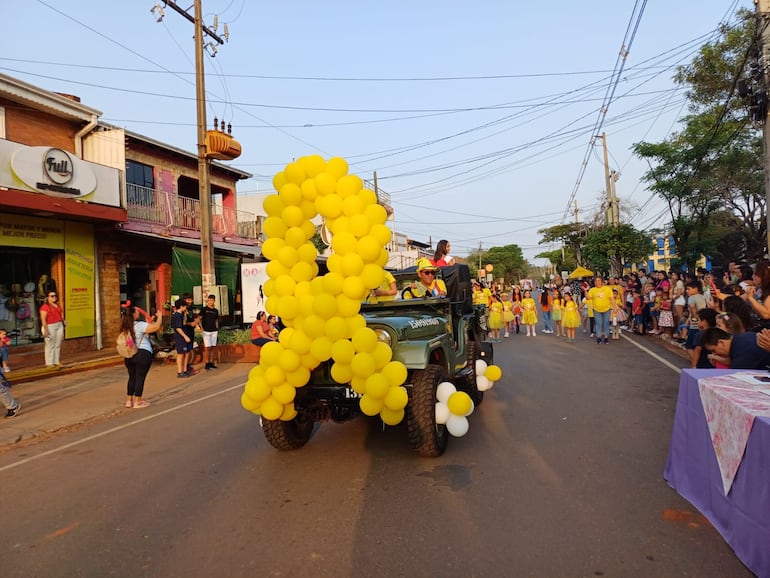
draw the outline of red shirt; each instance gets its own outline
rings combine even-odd
[[[52,305],[48,303],[46,303],[41,306],[40,311],[47,311],[46,324],[52,324],[58,322],[62,322],[63,320],[62,310],[60,306],[56,305]]]

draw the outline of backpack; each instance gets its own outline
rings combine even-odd
[[[130,333],[123,332],[118,335],[116,342],[116,348],[119,355],[125,358],[132,358],[139,351]]]

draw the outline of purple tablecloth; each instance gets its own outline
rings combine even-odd
[[[698,379],[734,372],[730,370],[701,370],[687,369],[682,371],[672,437],[664,475],[669,484],[708,518],[745,565],[762,578],[770,578],[770,418],[756,417],[745,451],[744,457],[728,495],[724,495],[721,476],[699,392]]]

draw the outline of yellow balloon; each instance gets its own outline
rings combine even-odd
[[[323,293],[323,294],[316,296],[314,301],[313,308],[314,313],[323,319],[328,319],[336,313],[337,309],[336,300],[334,296],[328,293]]]
[[[313,244],[308,241],[297,248],[297,255],[299,260],[304,262],[313,263],[317,257],[317,250]]]
[[[308,263],[304,261],[298,261],[291,267],[290,275],[296,282],[307,282],[314,277],[314,269],[311,263]]]
[[[310,351],[311,340],[307,334],[297,329],[292,335],[289,342],[289,348],[300,356]],[[288,330],[288,328],[281,332],[282,333]]]
[[[282,218],[275,216],[268,216],[263,223],[263,231],[268,238],[275,237],[281,238],[286,234],[287,228]]]
[[[364,208],[364,214],[369,220],[373,225],[377,224],[381,225],[385,223],[387,219],[387,212],[384,207],[378,204],[370,204]]]
[[[323,286],[326,293],[335,296],[343,292],[344,285],[346,280],[340,273],[332,271],[323,276]]]
[[[248,374],[247,378],[247,382],[253,380],[262,379],[264,376],[264,369],[258,365],[254,365],[251,369]]]
[[[326,336],[328,336],[333,342],[348,337],[348,327],[345,319],[339,316],[334,316],[327,320],[324,330]]]
[[[289,349],[289,344],[296,330],[292,328],[288,328],[280,333],[278,341],[282,345],[284,349]]]
[[[252,412],[256,412],[260,411],[262,401],[255,400],[246,394],[246,392],[242,392],[241,401],[242,407],[247,410]]]
[[[284,410],[284,406],[271,396],[269,398],[262,402],[261,409],[261,414],[264,419],[273,420],[279,419]]]
[[[269,397],[271,390],[270,385],[263,379],[251,380],[245,385],[245,393],[251,398],[258,402],[260,402]]]
[[[354,374],[360,377],[369,377],[375,370],[375,364],[373,356],[368,353],[363,352],[355,354],[351,362],[351,367]]]
[[[311,280],[311,289],[313,296],[317,296],[324,293],[325,291],[322,277],[316,277]]]
[[[285,207],[278,194],[271,194],[266,197],[263,201],[263,207],[268,216],[275,216],[280,217]]]
[[[311,285],[309,281],[298,281],[295,286],[294,295],[300,298],[306,297],[308,296],[312,296]]]
[[[471,411],[473,404],[469,395],[466,392],[458,391],[451,394],[447,401],[447,405],[451,413],[456,415],[463,416],[467,415]]]
[[[352,343],[356,351],[356,352],[369,353],[373,351],[378,340],[375,331],[367,327],[359,329],[353,334]]]
[[[265,380],[272,388],[276,387],[285,381],[285,375],[283,371],[280,366],[276,365],[271,365],[265,369]]]
[[[337,253],[333,253],[327,257],[327,267],[330,272],[342,273],[342,256]]]
[[[371,227],[370,234],[376,238],[380,246],[383,247],[389,243],[391,239],[392,235],[391,231],[386,225],[382,224],[373,224]]]
[[[326,165],[326,169],[327,173],[331,174],[335,179],[339,179],[347,174],[348,170],[348,164],[346,160],[340,157],[333,157],[327,161]]]
[[[290,270],[285,267],[279,260],[273,260],[268,263],[265,269],[269,277],[276,279],[289,274]],[[280,249],[279,254],[280,256]]]
[[[349,217],[363,213],[364,207],[363,203],[360,198],[356,195],[346,197],[343,201],[342,208],[343,214]]]
[[[272,397],[277,401],[283,405],[285,405],[293,402],[296,394],[296,389],[287,383],[284,383],[273,389],[272,393]]]
[[[294,162],[295,163],[290,163],[285,167],[284,172],[288,181],[297,185],[299,185],[305,180],[306,176],[305,171],[303,167],[300,163]]]
[[[375,192],[368,189],[362,189],[358,194],[364,204],[365,208],[371,205],[376,204],[378,200]]]
[[[288,227],[300,226],[304,220],[304,215],[302,209],[298,206],[291,205],[293,206],[286,206],[281,213],[281,217],[284,221]]]
[[[322,157],[316,154],[302,157],[298,161],[304,169],[307,177],[311,178],[324,171],[326,167],[326,163]]]
[[[351,336],[360,328],[366,326],[366,322],[365,318],[361,315],[355,315],[346,319],[346,323],[348,328],[347,335]]]
[[[289,349],[283,351],[279,360],[279,365],[282,370],[286,373],[294,371],[300,367],[300,356],[295,352]],[[287,401],[282,403],[288,403]]]
[[[286,380],[288,384],[294,387],[302,387],[308,383],[310,379],[310,370],[302,365],[296,370],[292,372],[286,374]]]
[[[364,414],[370,416],[374,416],[380,413],[383,408],[383,400],[375,398],[367,394],[364,394],[359,401],[359,406]]]
[[[342,339],[335,341],[332,347],[332,358],[337,362],[349,365],[355,353],[353,345],[351,341],[346,339]]]
[[[380,411],[380,417],[384,424],[392,426],[398,425],[404,418],[405,412],[403,409],[395,410],[385,407]]]
[[[500,367],[495,365],[489,365],[486,369],[484,376],[491,381],[498,381],[502,376],[502,371]]]
[[[320,204],[315,206],[319,209],[319,213],[324,217],[330,219],[335,219],[341,215],[343,210],[343,199],[338,195],[333,193],[325,196]]]
[[[315,187],[318,195],[323,196],[334,193],[336,185],[336,178],[328,172],[321,172],[314,177]]]
[[[391,361],[382,368],[381,372],[388,380],[392,386],[397,386],[402,384],[406,381],[408,372],[404,364],[398,361]]]
[[[306,316],[302,323],[303,330],[311,339],[315,339],[323,335],[324,335],[325,321],[324,319],[314,314]]]
[[[268,279],[264,284],[263,288],[263,292],[265,296],[270,296],[276,294],[275,287],[275,279]]]
[[[284,296],[293,295],[296,285],[296,281],[289,275],[281,275],[275,279],[275,283],[276,293],[280,296]]]
[[[349,383],[353,376],[352,370],[349,365],[343,364],[335,361],[331,368],[331,375],[332,379],[338,383],[343,384]]]
[[[333,234],[346,233],[351,232],[351,219],[344,215],[342,215],[332,221],[331,223],[327,221],[327,225]]]
[[[279,307],[280,297],[275,295],[268,297],[265,301],[265,311],[271,315],[278,315],[278,311]]]
[[[285,241],[281,238],[269,238],[262,244],[262,252],[263,256],[271,261],[277,259],[279,250],[285,245]]]
[[[313,179],[306,179],[301,186],[301,190],[303,198],[308,201],[312,202],[316,199],[318,195],[315,182]]]
[[[380,255],[380,252],[383,247],[375,237],[371,235],[367,235],[360,239],[357,246],[358,253],[365,263],[374,263]]]
[[[390,385],[387,379],[382,375],[378,373],[373,373],[366,378],[366,393],[371,396],[378,399],[384,399],[390,388]]]
[[[342,273],[347,277],[360,275],[364,266],[364,262],[360,254],[354,253],[348,253],[343,256],[342,261]]]
[[[378,341],[371,352],[375,360],[375,366],[377,369],[381,369],[392,360],[392,350],[387,344],[381,341]]]
[[[360,276],[364,284],[367,289],[373,289],[379,287],[384,279],[384,272],[382,268],[375,264],[371,263],[366,263],[363,268]]]
[[[295,205],[299,205],[303,197],[302,192],[299,186],[292,182],[290,182],[281,187],[279,194],[280,199],[285,206]]]
[[[338,315],[344,318],[355,316],[360,312],[361,304],[361,299],[351,299],[344,295],[342,294],[336,296]]]
[[[285,173],[281,171],[275,174],[272,180],[273,187],[277,192],[281,190],[282,187],[287,181]]]
[[[260,365],[266,368],[268,366],[277,365],[281,354],[284,348],[277,342],[269,342],[262,346],[260,352]]]
[[[294,419],[298,414],[295,408],[293,402],[284,406],[283,412],[280,417],[280,420],[285,421],[290,421]]]
[[[310,353],[315,358],[321,361],[327,361],[331,356],[331,352],[333,343],[331,339],[324,335],[315,338],[311,344]]]
[[[308,353],[302,356],[302,367],[306,368],[311,371],[320,365],[321,362],[310,353]]]
[[[334,235],[332,239],[332,247],[335,253],[342,255],[346,255],[357,250],[357,240],[353,234],[348,232],[343,232]]]
[[[379,255],[375,263],[381,267],[385,267],[389,261],[389,256],[388,251],[384,249],[380,249]]]
[[[313,312],[314,296],[310,295],[306,295],[299,297],[299,316],[306,318],[312,314]]]
[[[361,277],[355,276],[344,278],[342,286],[342,293],[350,299],[359,300],[363,299],[367,295],[367,290]]]
[[[282,318],[284,321],[293,319],[298,315],[299,309],[299,303],[296,297],[292,295],[282,296],[277,310],[279,311],[278,316]]]
[[[361,238],[369,234],[371,229],[371,221],[363,214],[357,214],[349,218],[345,216],[344,218],[348,219],[349,225],[348,230],[353,233],[356,237]],[[343,219],[341,216],[338,220]]]
[[[350,385],[353,390],[360,395],[364,395],[366,392],[366,379],[364,378],[358,377],[354,375],[350,381]]]
[[[339,177],[336,184],[337,193],[344,198],[355,195],[363,188],[363,181],[356,175],[344,175],[346,176]]]
[[[312,219],[316,217],[318,213],[316,209],[314,201],[303,200],[300,202],[300,206],[303,216],[306,221]],[[302,226],[304,231],[305,226],[305,222],[303,222]],[[313,231],[315,231],[315,227],[313,224]]]
[[[292,245],[286,245],[279,250],[278,259],[281,264],[289,270],[297,261],[297,251]]]
[[[389,388],[386,395],[384,401],[386,407],[392,410],[399,410],[405,408],[408,402],[408,394],[405,388],[401,386],[397,386]]]

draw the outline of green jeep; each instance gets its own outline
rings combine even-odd
[[[402,362],[409,371],[405,385],[409,396],[405,417],[410,444],[421,456],[432,457],[441,455],[445,450],[449,435],[445,426],[435,421],[436,388],[443,381],[451,381],[458,390],[467,392],[478,407],[484,395],[476,386],[476,359],[482,359],[492,365],[492,344],[484,342],[485,334],[472,305],[470,274],[467,264],[440,267],[440,275],[447,287],[447,297],[436,298],[402,299],[374,304],[363,304],[361,313],[380,339],[391,346],[394,360]],[[295,399],[296,417],[290,421],[262,419],[263,432],[269,443],[279,450],[297,449],[305,445],[312,435],[316,423],[328,421],[342,422],[363,414],[358,403],[360,396],[349,385],[335,382],[330,373],[332,361],[323,363],[313,371],[309,383],[298,390]],[[415,267],[394,274],[399,288],[416,279]]]

